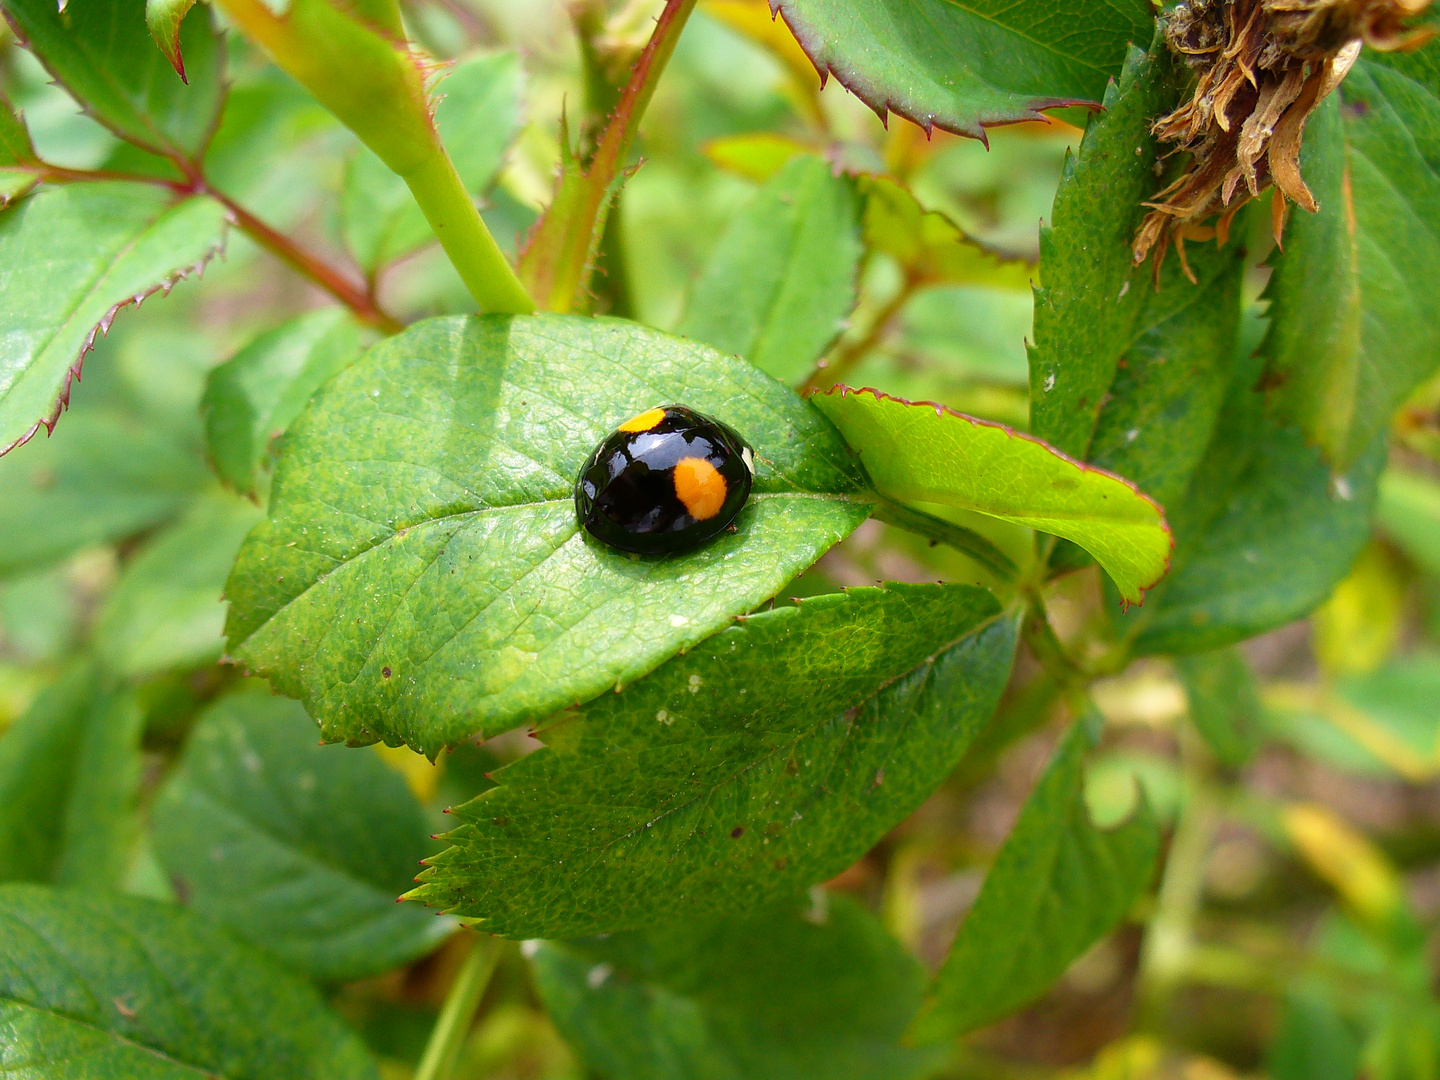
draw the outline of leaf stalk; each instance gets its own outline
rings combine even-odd
[[[413,1080],[450,1080],[455,1074],[461,1051],[498,960],[501,949],[499,939],[472,932],[472,944],[462,966],[450,988]]]
[[[372,294],[350,280],[340,271],[284,234],[270,227],[231,198],[213,187],[193,163],[180,161],[176,164],[191,177],[185,182],[151,176],[106,170],[86,170],[72,169],[38,161],[17,167],[32,169],[41,182],[53,184],[97,182],[118,182],[141,183],[162,187],[182,196],[201,194],[211,197],[224,206],[233,225],[256,243],[346,306],[359,320],[388,334],[398,333],[405,326],[381,309]]]
[[[1012,559],[990,540],[974,530],[915,509],[898,502],[882,497],[872,514],[879,520],[939,543],[944,543],[977,562],[998,579],[1006,583],[1013,583],[1018,579],[1019,569]]]

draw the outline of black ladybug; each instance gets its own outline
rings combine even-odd
[[[722,423],[679,404],[648,409],[626,422],[599,444],[584,466],[576,483],[575,500],[579,522],[597,539],[625,551],[647,554],[687,551],[709,541],[732,524],[750,495],[754,471],[752,450],[737,433]]]

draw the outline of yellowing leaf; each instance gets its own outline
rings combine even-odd
[[[824,123],[818,100],[821,83],[819,72],[786,26],[771,9],[768,0],[703,0],[700,6],[704,13],[729,27],[770,53],[786,70],[797,106],[811,119]]]
[[[1339,584],[1330,598],[1313,616],[1315,654],[1325,671],[1331,675],[1360,674],[1377,670],[1391,654],[1399,639],[1405,603],[1405,584],[1395,558],[1381,545],[1372,542],[1361,554],[1348,577]]]
[[[1372,924],[1386,925],[1405,910],[1403,887],[1398,873],[1388,860],[1367,838],[1325,807],[1311,803],[1297,803],[1286,807],[1282,815],[1284,831],[1312,870],[1334,888],[1357,914]]]
[[[795,140],[769,132],[757,133],[717,138],[705,144],[703,150],[707,158],[721,168],[747,179],[760,183],[766,182],[793,158],[812,152],[810,148]]]

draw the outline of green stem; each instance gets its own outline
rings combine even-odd
[[[450,1080],[454,1075],[459,1056],[499,956],[500,946],[498,939],[474,934],[471,948],[449,991],[420,1063],[414,1075],[414,1080]]]
[[[924,284],[923,278],[908,274],[901,286],[874,316],[868,329],[862,336],[843,345],[831,356],[822,359],[808,377],[803,390],[818,390],[840,382],[879,344],[895,319],[909,301]]]
[[[1075,703],[1076,696],[1090,680],[1088,674],[1067,651],[1053,629],[1042,599],[1032,594],[1022,628],[1022,636],[1048,675],[1060,686],[1064,695]]]
[[[402,175],[444,250],[470,292],[483,311],[514,314],[533,313],[535,305],[513,268],[489,231],[444,148],[437,145],[433,154]]]
[[[1166,1013],[1175,988],[1188,978],[1194,978],[1197,960],[1203,968],[1206,957],[1197,955],[1195,928],[1202,902],[1206,862],[1220,821],[1211,786],[1208,761],[1195,744],[1195,737],[1186,729],[1180,735],[1185,794],[1181,815],[1167,857],[1156,908],[1148,926],[1137,981],[1142,1012],[1153,1028]]]
[[[1015,563],[991,541],[976,531],[914,509],[901,503],[882,497],[872,514],[879,520],[954,548],[979,563],[1000,580],[1009,583],[1017,579],[1019,571]]]
[[[229,19],[358,136],[393,171],[405,181],[468,289],[483,310],[505,313],[533,312],[534,304],[479,215],[436,131],[425,88],[423,66],[405,43],[397,4],[380,0],[366,6],[333,4],[328,0],[290,0],[283,15],[277,15],[264,0],[218,0]]]

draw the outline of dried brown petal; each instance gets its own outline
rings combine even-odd
[[[1178,109],[1154,122],[1151,130],[1164,143],[1191,156],[1179,178],[1157,195],[1135,238],[1134,255],[1137,265],[1154,251],[1157,276],[1167,248],[1174,243],[1184,264],[1183,241],[1215,235],[1223,245],[1237,208],[1274,185],[1276,238],[1279,242],[1287,199],[1312,212],[1319,209],[1301,174],[1299,154],[1306,122],[1315,109],[1343,80],[1365,44],[1380,50],[1411,49],[1431,38],[1433,29],[1412,30],[1406,22],[1427,8],[1432,0],[1185,0],[1166,16],[1165,32],[1168,45],[1197,73],[1192,94]],[[1219,215],[1221,221],[1212,231],[1205,223]],[[1235,203],[1243,183],[1246,195]]]

